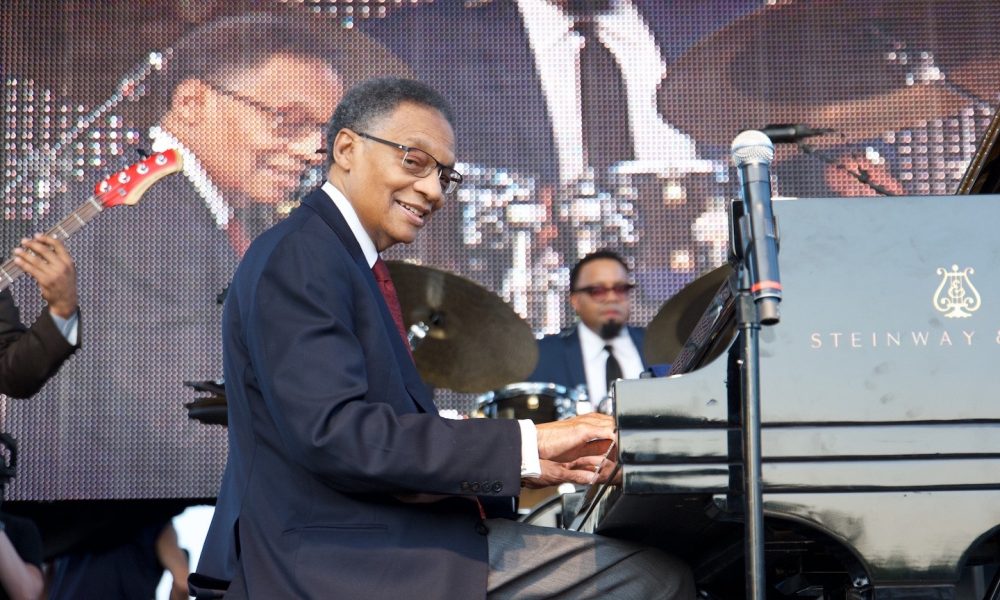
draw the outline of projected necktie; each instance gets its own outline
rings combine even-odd
[[[589,19],[581,19],[575,23],[574,28],[583,38],[584,44],[579,57],[580,73],[580,92],[584,148],[587,155],[587,163],[600,174],[613,164],[634,158],[633,140],[628,123],[627,95],[623,76],[613,55],[598,37],[595,22]]]

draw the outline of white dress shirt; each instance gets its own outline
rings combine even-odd
[[[611,345],[616,358],[621,368],[624,379],[637,379],[643,371],[643,365],[637,348],[626,327],[612,340],[604,340],[580,321],[578,328],[589,397],[591,404],[595,409],[608,394],[608,386],[606,380],[606,367],[608,352],[603,348],[607,345]]]
[[[77,310],[68,318],[63,318],[57,315],[50,310],[50,315],[55,325],[62,335],[65,340],[72,346],[76,346],[78,335],[78,330],[79,314]]]

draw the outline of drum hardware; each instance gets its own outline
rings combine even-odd
[[[428,318],[429,323],[422,321],[412,324],[408,329],[407,338],[411,351],[416,350],[419,345],[427,336],[432,326],[441,326],[443,322],[443,315],[435,311],[430,314]]]
[[[614,399],[614,381],[608,391],[607,395],[597,404],[596,411],[597,412],[610,415],[614,415],[614,408],[615,404]]]
[[[459,392],[482,393],[522,379],[533,370],[537,362],[538,350],[530,327],[506,302],[485,288],[460,276],[434,268],[398,261],[386,261],[399,297],[404,323],[414,347],[413,354],[416,365],[423,379],[431,385]]]
[[[520,382],[507,385],[501,389],[488,392],[476,398],[479,411],[486,418],[504,418],[529,419],[537,423],[541,423],[567,419],[576,415],[578,403],[587,402],[586,394],[579,388],[570,389],[554,383],[534,382]]]
[[[579,415],[594,412],[595,408],[589,397],[588,389],[586,383],[581,383],[571,390],[570,391],[571,397],[576,397],[576,414]]]
[[[190,402],[183,404],[188,412],[188,418],[207,424],[213,424],[226,426],[228,422],[227,403],[224,380],[220,378],[215,380],[191,381],[185,381],[184,385],[200,392],[208,394],[207,396],[201,396]]]
[[[408,328],[407,339],[411,351],[415,350],[418,346],[426,337],[430,329],[430,325],[421,321],[412,325]]]

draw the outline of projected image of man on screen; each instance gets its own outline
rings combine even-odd
[[[538,299],[562,292],[564,272],[579,258],[602,247],[615,247],[635,263],[646,311],[664,299],[645,300],[646,271],[662,267],[652,254],[639,256],[639,246],[658,247],[664,256],[675,250],[698,256],[689,232],[691,222],[704,210],[705,191],[694,187],[713,167],[700,153],[695,140],[664,119],[657,105],[657,88],[670,63],[704,35],[756,6],[750,2],[656,2],[648,0],[518,0],[510,2],[438,3],[394,11],[388,18],[359,22],[359,28],[373,35],[407,62],[418,76],[456,100],[456,129],[462,133],[459,150],[463,160],[497,173],[478,182],[471,168],[462,206],[471,217],[460,224],[466,240],[466,264],[454,265],[477,276],[484,285],[494,288],[545,331],[556,331],[561,323]],[[531,222],[507,221],[498,226],[490,216],[499,195],[509,214],[532,213]],[[669,183],[688,199],[668,205],[654,192]],[[462,59],[439,63],[456,48],[462,48]],[[513,182],[507,186],[497,195],[495,181]]]

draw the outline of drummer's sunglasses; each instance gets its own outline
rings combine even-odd
[[[576,293],[580,292],[585,293],[594,299],[600,301],[605,299],[610,293],[614,292],[616,296],[626,296],[635,286],[635,284],[629,283],[622,283],[611,286],[587,286],[574,289],[570,293]]]

